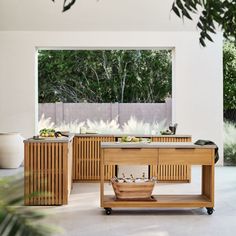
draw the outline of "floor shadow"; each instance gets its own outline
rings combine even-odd
[[[133,215],[137,216],[138,215],[143,216],[147,215],[148,216],[152,215],[161,216],[167,216],[174,215],[178,216],[195,215],[207,215],[206,209],[204,208],[199,208],[197,209],[128,209],[130,210],[124,209],[112,209],[112,215]],[[104,213],[105,215],[105,211],[104,209]]]

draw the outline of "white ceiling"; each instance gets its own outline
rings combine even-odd
[[[50,0],[0,0],[0,30],[50,31],[134,31],[196,31],[196,23],[186,20],[183,24],[183,21],[170,12],[171,6],[174,0],[78,0],[72,9],[64,13],[61,12],[63,0],[56,0],[56,4]]]

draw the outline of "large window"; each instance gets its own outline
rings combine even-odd
[[[42,114],[45,120],[49,119],[57,126],[66,125],[74,122],[85,125],[96,128],[100,125],[106,126],[109,131],[112,123],[119,131],[126,128],[126,132],[134,132],[141,128],[139,133],[150,133],[154,126],[161,123],[171,123],[171,108],[172,82],[172,51],[168,50],[39,50],[38,55],[39,113],[39,117],[42,121]],[[46,122],[40,122],[45,126]],[[95,122],[92,126],[90,122]]]

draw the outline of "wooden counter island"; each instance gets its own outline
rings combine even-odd
[[[72,184],[72,147],[73,135],[68,136],[70,137],[48,138],[38,140],[32,139],[28,139],[24,141],[25,158],[24,159],[24,173],[25,205],[60,205],[67,204]]]
[[[108,142],[101,142],[101,181],[100,188],[101,194],[100,198],[101,202],[101,207],[105,209],[107,214],[111,214],[112,208],[159,208],[163,207],[167,208],[172,207],[179,208],[206,207],[208,214],[212,214],[214,205],[214,170],[215,166],[214,162],[215,156],[215,145],[198,146],[191,143],[160,143],[156,142],[148,143],[130,143]],[[145,201],[117,200],[114,195],[104,195],[104,166],[109,165],[157,165],[161,164],[168,165],[202,165],[202,189],[200,194],[188,195],[157,195],[153,196],[153,201]]]

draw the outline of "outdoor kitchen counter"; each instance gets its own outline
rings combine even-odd
[[[90,133],[82,134],[76,132],[73,142],[73,181],[82,181],[86,182],[91,181],[100,181],[100,171],[101,149],[101,143],[105,142],[109,142],[113,143],[119,140],[122,136],[132,136],[146,138],[150,139],[152,142],[173,143],[179,142],[183,143],[192,141],[191,135],[184,135],[182,134],[172,135],[130,134],[117,134],[113,133],[107,134],[94,134]],[[180,164],[182,165],[169,165],[167,169],[165,165],[149,166],[147,171],[151,176],[158,175],[159,181],[168,182],[190,182],[191,178],[191,169],[189,166]],[[115,166],[108,166],[105,172],[105,178],[107,181],[116,175],[123,170],[121,166],[113,167]]]
[[[24,140],[24,143],[68,143],[72,141],[74,137],[74,135],[72,134],[70,134],[69,137],[63,137],[65,136],[55,138],[53,137],[47,138],[43,138],[37,139],[31,138]]]
[[[132,148],[136,149],[141,148],[151,148],[166,149],[171,148],[180,149],[196,149],[194,148],[203,149],[214,149],[217,147],[214,145],[206,145],[202,146],[200,145],[196,145],[191,142],[179,143],[175,142],[169,143],[157,142],[145,143],[141,142],[133,143],[115,142],[102,142],[101,144],[101,148],[122,148],[120,149],[128,148]]]
[[[71,189],[72,183],[72,155],[73,151],[72,147],[74,135],[69,135],[69,137],[48,138],[36,139],[31,138],[24,141],[24,181],[25,205],[61,205],[68,204],[68,201]]]
[[[151,135],[145,134],[100,134],[96,133],[92,134],[93,133],[88,134],[90,133],[83,134],[79,133],[74,133],[75,137],[92,137],[90,136],[95,137],[115,137],[117,138],[125,136],[130,136],[141,137],[145,138],[145,137],[149,138],[158,137],[177,138],[191,138],[191,135],[181,135],[183,134],[179,135],[153,135],[149,134]]]

